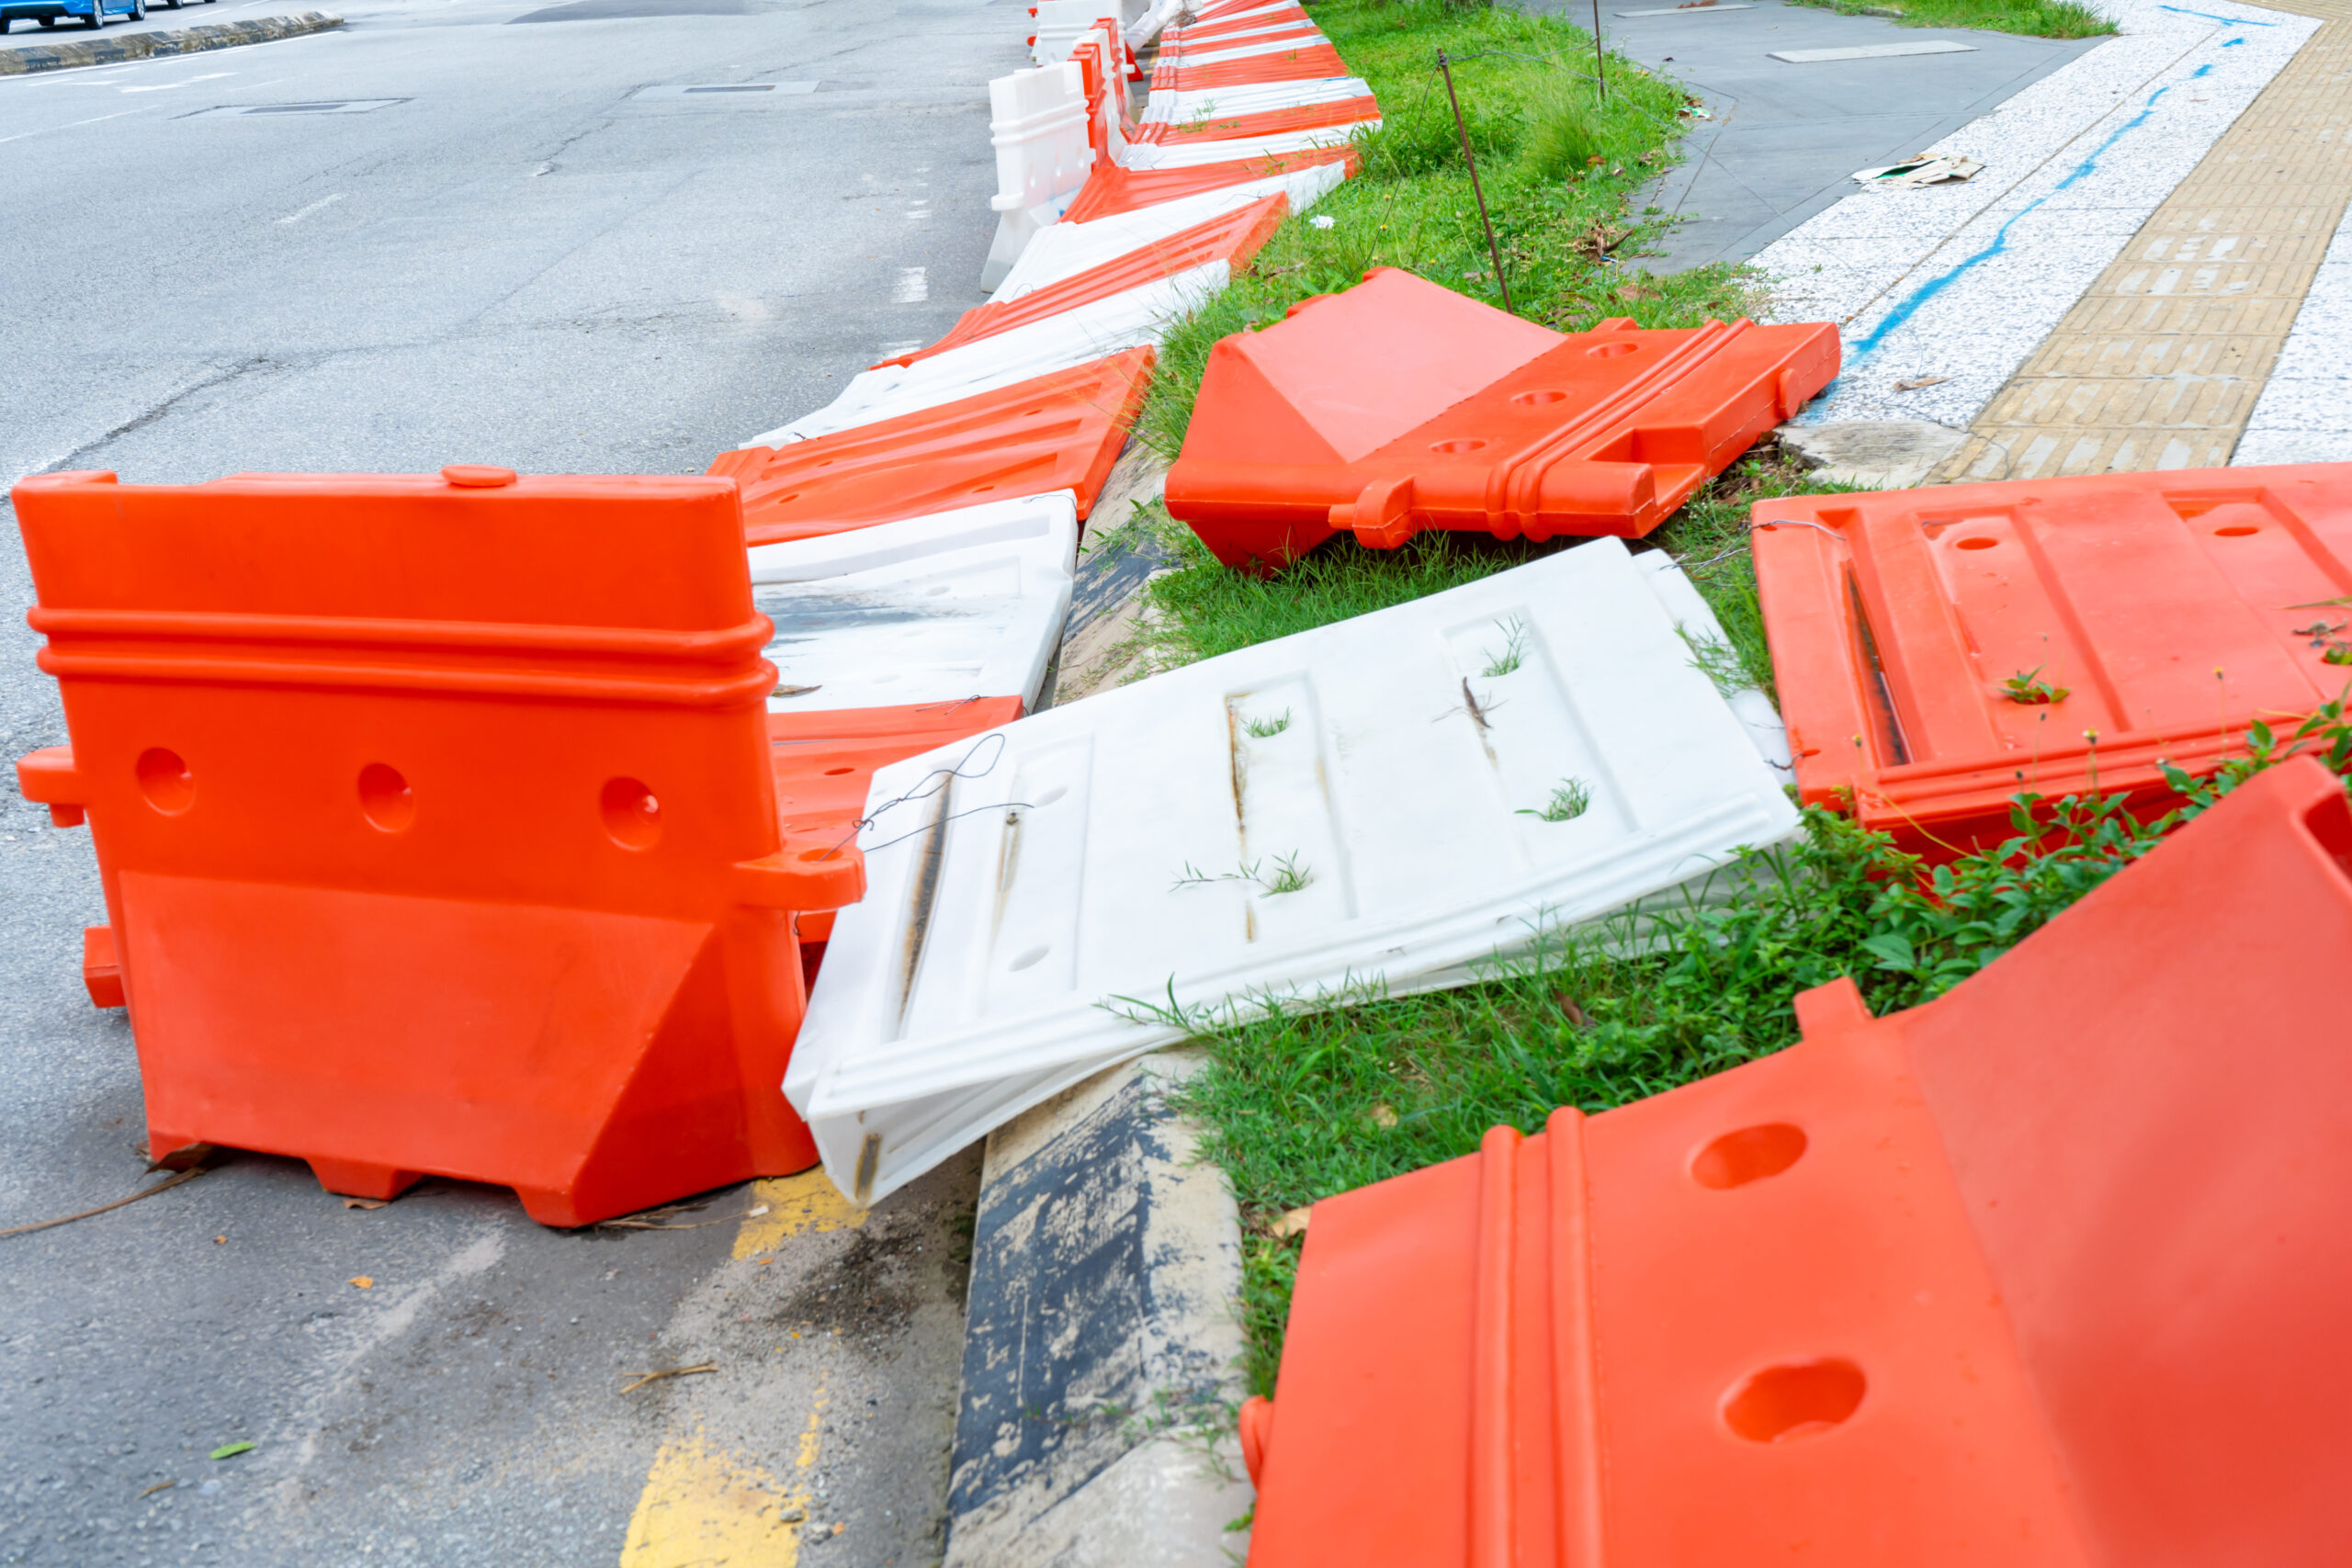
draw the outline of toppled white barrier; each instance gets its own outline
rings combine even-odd
[[[1281,109],[1372,97],[1370,86],[1363,78],[1332,77],[1202,89],[1156,89],[1149,94],[1141,119],[1178,124],[1264,113]]]
[[[990,139],[997,156],[999,191],[989,203],[1000,218],[982,276],[982,288],[993,288],[1006,275],[1031,236],[1061,217],[1093,166],[1094,150],[1089,137],[1090,108],[1080,65],[1066,62],[991,80],[989,86],[991,110]]]
[[[1700,892],[1735,847],[1784,840],[1800,820],[1743,722],[1700,669],[1686,639],[1718,632],[1670,564],[1637,563],[1620,540],[1600,539],[1459,589],[1161,674],[876,772],[863,831],[869,892],[840,915],[785,1082],[836,1183],[861,1202],[879,1198],[1020,1111],[1117,1061],[1178,1038],[1204,1010],[1327,1002],[1369,987],[1398,993],[1463,984],[1487,961],[1656,897]]]
[[[1257,202],[1269,194],[1236,186],[1083,222],[1059,222],[1037,234],[991,297],[992,302],[1005,302],[1166,240],[1190,228]]]
[[[960,702],[978,697],[1019,696],[1027,710],[1036,707],[1070,603],[1078,534],[1075,497],[1060,491],[796,541],[754,547],[749,551],[755,605],[775,624],[765,655],[780,672],[770,710],[792,712]]]
[[[1375,119],[1346,125],[1317,128],[1268,135],[1216,139],[1207,136],[1170,142],[1137,141],[1129,145],[1122,160],[1126,167],[1140,170],[1187,167],[1343,145],[1351,141],[1358,123],[1375,130],[1381,122]]]

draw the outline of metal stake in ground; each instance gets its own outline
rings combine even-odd
[[[1450,57],[1441,49],[1436,58],[1447,87],[1449,99],[1498,283],[1506,311],[1514,310],[1509,288],[1476,165],[1475,158],[1460,107],[1451,70]]]
[[[1607,89],[1604,50],[1602,40],[1600,14],[1598,0],[1593,0],[1592,7],[1593,22],[1592,31],[1596,55],[1596,78],[1599,85],[1599,99],[1605,104]]]

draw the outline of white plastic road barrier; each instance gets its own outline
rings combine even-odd
[[[1141,119],[1180,124],[1218,117],[1233,117],[1372,96],[1368,84],[1359,77],[1334,77],[1216,88],[1152,91]]]
[[[1231,186],[1083,222],[1062,221],[1047,227],[1030,243],[1011,272],[991,296],[992,302],[1006,302],[1164,240],[1185,230],[1260,200],[1269,193]]]
[[[858,374],[831,404],[741,445],[775,446],[927,409],[1104,357],[1125,348],[1159,343],[1167,327],[1227,285],[1230,265],[1221,259],[906,365],[887,365]]]
[[[991,288],[1005,276],[1030,238],[1041,228],[1057,220],[1074,198],[1092,166],[1094,153],[1088,134],[1089,109],[1080,66],[1068,62],[1017,73],[989,82],[991,111],[990,139],[997,156],[999,192],[989,202],[1000,221],[982,275],[982,288]]]
[[[1044,66],[1066,60],[1078,40],[1102,18],[1118,15],[1118,0],[1039,0],[1035,18],[1035,31],[1031,48],[1034,65]]]
[[[1656,898],[1710,896],[1713,874],[1737,846],[1776,843],[1799,831],[1799,815],[1683,638],[1718,636],[1711,617],[1679,626],[1655,590],[1664,578],[1605,537],[1438,595],[1205,661],[1056,709],[876,772],[867,806],[865,898],[841,912],[783,1087],[813,1130],[830,1176],[856,1201],[876,1200],[1018,1112],[1109,1065],[1184,1035],[1184,1017],[1461,985],[1492,960]]]
[[[1241,60],[1296,53],[1307,50],[1329,47],[1328,40],[1318,30],[1285,38],[1224,45],[1220,40],[1216,47],[1203,49],[1187,48],[1179,53],[1163,49],[1159,63],[1183,69],[1224,63]]]
[[[1015,695],[1033,712],[1068,616],[1079,536],[1075,499],[1061,491],[750,549],[754,603],[776,626],[765,654],[780,672],[770,710],[790,712],[899,705]]]
[[[1317,128],[1263,136],[1218,139],[1204,136],[1174,142],[1134,142],[1128,146],[1121,161],[1128,169],[1142,170],[1186,167],[1346,144],[1351,138],[1356,125]],[[1377,129],[1381,121],[1374,119],[1358,123]]]
[[[1190,31],[1170,35],[1163,46],[1162,58],[1173,60],[1184,50],[1195,46],[1205,48],[1222,47],[1230,42],[1243,42],[1262,37],[1296,34],[1309,36],[1322,36],[1311,19],[1302,15],[1293,19],[1273,21],[1263,25],[1235,29],[1198,40],[1190,39]]]

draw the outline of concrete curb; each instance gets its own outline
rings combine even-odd
[[[1247,1551],[1248,1535],[1228,1529],[1250,1510],[1254,1495],[1241,1466],[1235,1420],[1242,1393],[1238,1212],[1220,1169],[1195,1161],[1196,1135],[1170,1105],[1170,1091],[1202,1064],[1198,1051],[1177,1049],[1114,1067],[1023,1115],[989,1138],[976,1222],[960,1396],[951,1464],[946,1568],[1224,1568]]]
[[[179,55],[276,40],[329,29],[345,24],[339,15],[311,11],[288,16],[117,36],[45,44],[25,49],[0,49],[0,76],[86,66],[118,64],[150,58]]]

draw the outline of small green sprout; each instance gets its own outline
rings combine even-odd
[[[2010,701],[2022,705],[2050,705],[2064,701],[2070,694],[2070,689],[2047,682],[2040,678],[2045,666],[2038,666],[2031,671],[2013,675],[2003,682],[2005,691]]]
[[[1258,739],[1268,739],[1284,732],[1290,725],[1292,716],[1290,710],[1285,709],[1280,716],[1269,718],[1259,718],[1248,720],[1244,728],[1250,737]]]
[[[1301,891],[1313,882],[1313,871],[1299,866],[1297,853],[1276,858],[1277,872],[1272,880],[1264,884],[1262,897]]]
[[[1523,663],[1528,634],[1527,627],[1520,618],[1515,616],[1496,624],[1505,634],[1505,646],[1501,652],[1489,656],[1489,662],[1481,673],[1487,678],[1498,678],[1517,671]]]
[[[1590,788],[1583,780],[1572,777],[1564,780],[1554,791],[1548,803],[1542,808],[1521,808],[1516,814],[1535,816],[1546,822],[1556,823],[1571,820],[1584,814],[1589,807],[1591,801]]]

